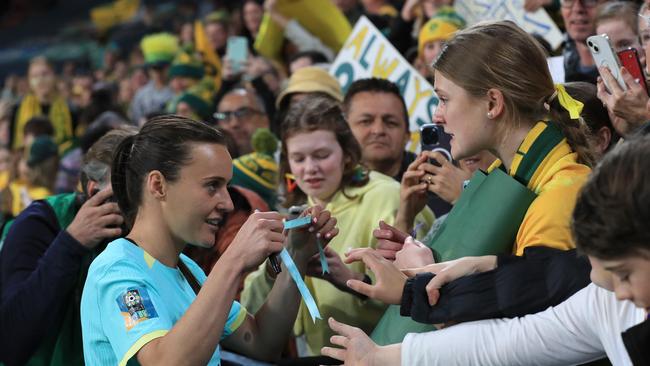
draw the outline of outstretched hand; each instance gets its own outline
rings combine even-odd
[[[420,268],[404,269],[403,273],[411,278],[419,273],[429,272],[437,275],[426,285],[426,290],[428,297],[429,303],[432,307],[437,303],[440,296],[439,289],[446,284],[462,277],[476,273],[485,272],[496,268],[497,261],[496,256],[490,255],[478,257],[465,257],[450,261],[435,264],[431,264]]]
[[[406,239],[409,235],[399,230],[392,226],[387,224],[382,220],[381,220],[377,229],[373,230],[373,235],[377,240],[377,252],[385,258],[389,260],[395,260],[397,252],[401,250]]]
[[[623,136],[627,136],[634,129],[650,119],[650,112],[648,108],[650,101],[647,90],[636,80],[632,76],[623,66],[621,69],[621,74],[628,90],[623,90],[607,67],[600,67],[599,71],[602,76],[598,78],[597,85],[597,96],[602,101],[609,111],[617,117],[613,122],[615,130]],[[608,91],[605,85],[608,85],[611,90]]]
[[[349,280],[346,285],[353,290],[370,298],[376,299],[388,304],[400,304],[404,285],[408,277],[403,273],[389,261],[384,258],[373,249],[369,248],[363,248],[361,249],[354,249],[346,253],[345,263],[361,261],[372,271],[375,276],[375,282],[370,284],[357,280]]]
[[[333,331],[338,335],[331,336],[330,341],[333,345],[339,346],[342,348],[327,347],[323,347],[321,351],[323,355],[328,356],[343,361],[345,365],[375,365],[374,359],[376,351],[379,347],[360,329],[337,321],[333,318],[328,318],[328,324]]]

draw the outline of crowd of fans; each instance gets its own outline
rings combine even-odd
[[[650,2],[591,0],[521,0],[526,11],[546,10],[564,32],[564,43],[555,51],[543,38],[527,33],[510,20],[468,24],[454,9],[454,0],[318,0],[352,25],[365,15],[434,89],[439,102],[432,120],[450,136],[452,161],[436,151],[413,152],[409,109],[397,83],[377,77],[358,78],[344,91],[329,69],[339,51],[308,26],[287,14],[285,0],[187,1],[171,21],[147,21],[143,37],[132,48],[113,42],[104,48],[101,68],[81,59],[57,64],[40,55],[28,63],[25,74],[5,78],[0,103],[0,365],[162,364],[285,365],[413,365],[650,364],[650,233],[647,223],[650,218],[650,137],[650,98],[644,84],[623,67],[623,87],[608,69],[596,64],[587,44],[588,36],[606,33],[615,52],[635,49],[646,78],[650,53]],[[280,56],[274,58],[259,51],[260,38],[272,23],[282,39]],[[564,83],[555,84],[546,58],[562,56]],[[295,217],[311,217],[307,226],[289,230],[284,224]],[[132,26],[117,23],[107,30],[106,40]]]

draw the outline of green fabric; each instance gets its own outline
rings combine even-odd
[[[495,169],[489,174],[479,171],[475,172],[470,182],[431,241],[425,244],[432,248],[437,263],[467,256],[477,256],[511,252],[520,225],[530,205],[537,195],[527,188],[528,182],[546,156],[563,138],[562,133],[553,124],[549,124],[536,140],[525,155],[513,178],[501,169]],[[402,342],[407,333],[419,333],[437,330],[432,324],[421,324],[400,315],[400,306],[391,305],[380,320],[370,336],[379,346]],[[469,222],[472,226],[472,230],[467,230]]]
[[[75,208],[75,204],[77,197],[77,193],[65,193],[63,194],[55,195],[47,197],[45,200],[52,208],[59,223],[61,229],[67,228],[73,220],[78,210]]]
[[[70,296],[69,305],[64,307],[65,313],[62,321],[59,326],[52,327],[53,331],[46,336],[35,353],[26,364],[30,366],[55,366],[84,365],[83,356],[82,337],[79,305],[88,267],[99,251],[95,251],[90,255],[86,255],[83,259],[78,279],[74,289]],[[77,194],[72,192],[48,197],[44,200],[52,207],[61,229],[66,228],[73,220],[78,210],[76,206]],[[11,222],[9,222],[3,231],[2,238],[3,242]]]
[[[204,74],[204,70],[202,65],[200,64],[196,66],[188,64],[172,64],[169,70],[168,76],[170,79],[176,77],[187,77],[195,79],[201,79]]]
[[[536,195],[500,169],[496,169],[488,175],[480,171],[477,171],[431,242],[425,243],[433,249],[436,262],[446,261],[468,256],[476,256],[508,252],[512,250],[512,246],[520,224],[530,204],[535,199]],[[400,343],[407,333],[418,333],[432,331],[436,329],[432,324],[421,324],[400,315],[400,307],[392,304],[380,320],[371,336],[374,341],[381,345]],[[473,230],[467,230],[467,222],[473,224]]]
[[[538,136],[534,143],[530,148],[518,168],[515,174],[515,179],[525,186],[527,186],[533,175],[548,153],[550,153],[564,137],[560,129],[554,124],[547,124],[547,128]],[[517,152],[517,154],[521,154],[521,152]]]
[[[514,241],[520,225],[529,206],[536,197],[535,193],[531,191],[500,169],[496,169],[487,175],[480,171],[475,172],[468,186],[450,212],[448,217],[428,245],[432,248],[437,262],[446,261],[468,256],[476,256],[511,252]],[[473,230],[467,230],[467,223],[471,223]]]

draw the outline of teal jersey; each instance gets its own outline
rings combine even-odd
[[[83,346],[85,361],[87,365],[125,365],[145,344],[154,339],[165,335],[184,314],[196,297],[190,285],[178,268],[171,268],[156,260],[142,249],[126,239],[121,238],[113,241],[106,248],[91,264],[85,284],[81,302],[81,318],[83,337]],[[229,312],[222,339],[233,333],[243,322],[247,314],[246,309],[235,300]],[[206,279],[206,275],[197,264],[185,255],[181,254],[181,259],[201,285]],[[220,349],[218,345],[208,365],[220,365]]]

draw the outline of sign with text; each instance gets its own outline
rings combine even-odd
[[[438,104],[438,99],[435,95],[432,85],[412,67],[383,35],[367,18],[362,16],[356,24],[341,50],[330,68],[330,72],[339,82],[345,94],[351,83],[359,79],[374,77],[387,79],[397,84],[406,103],[410,120],[411,140],[409,150],[415,151],[419,144],[419,127],[424,124],[432,122],[433,113]]]
[[[467,21],[468,26],[482,21],[499,20],[511,20],[517,24],[528,33],[540,35],[551,45],[552,49],[557,49],[561,44],[563,40],[562,34],[557,26],[545,10],[541,8],[532,13],[524,11],[524,0],[455,0],[454,7],[457,13]]]

